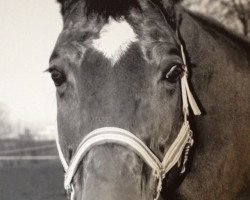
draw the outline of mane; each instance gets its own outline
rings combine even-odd
[[[222,24],[216,20],[212,18],[199,13],[190,11],[185,9],[186,12],[193,18],[207,31],[211,34],[217,36],[218,36],[218,34],[228,38],[235,43],[246,49],[250,50],[250,43],[249,39],[229,29]]]

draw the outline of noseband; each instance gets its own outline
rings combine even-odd
[[[147,163],[150,168],[152,169],[154,177],[158,178],[157,194],[154,199],[157,200],[160,194],[162,187],[162,182],[166,175],[177,163],[180,159],[184,151],[184,159],[182,168],[181,173],[185,173],[185,164],[187,160],[190,147],[193,145],[193,137],[192,133],[188,119],[189,113],[189,104],[195,115],[199,115],[201,113],[191,92],[188,83],[187,79],[188,75],[188,71],[183,47],[181,44],[181,49],[184,67],[184,74],[181,80],[181,86],[184,121],[182,127],[180,130],[178,135],[173,143],[168,150],[161,162],[156,155],[145,144],[140,139],[130,132],[126,130],[114,127],[106,127],[97,129],[93,131],[86,135],[81,142],[78,147],[75,154],[69,164],[67,163],[59,144],[58,134],[56,140],[56,141],[60,159],[65,171],[64,187],[68,194],[70,194],[72,200],[74,199],[75,193],[72,181],[75,174],[79,165],[86,154],[93,148],[97,146],[112,143],[118,144],[126,147],[132,150]]]

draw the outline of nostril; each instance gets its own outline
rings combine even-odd
[[[68,154],[68,158],[70,161],[73,155],[73,149],[71,148],[69,148]]]
[[[159,147],[160,152],[163,154],[165,150],[165,145],[164,144],[160,144]]]

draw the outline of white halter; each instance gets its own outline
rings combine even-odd
[[[179,133],[177,137],[173,143],[168,150],[163,159],[162,162],[155,155],[140,139],[130,132],[126,130],[114,127],[106,127],[97,129],[91,132],[85,136],[79,145],[72,159],[68,165],[65,158],[63,155],[59,142],[58,135],[57,136],[56,141],[60,159],[65,171],[64,187],[71,196],[72,200],[74,199],[75,192],[72,183],[73,178],[75,174],[80,163],[86,154],[94,147],[105,144],[109,143],[113,143],[125,146],[131,149],[147,163],[153,170],[153,174],[158,180],[157,195],[154,200],[157,200],[160,194],[162,187],[162,181],[171,168],[179,161],[183,152],[186,146],[184,161],[183,166],[181,173],[184,173],[189,149],[193,144],[192,132],[188,120],[189,110],[188,106],[190,105],[195,115],[200,115],[201,113],[191,92],[188,83],[187,78],[188,74],[183,46],[181,44],[181,49],[184,66],[184,74],[181,80],[181,86],[183,107],[184,121]]]

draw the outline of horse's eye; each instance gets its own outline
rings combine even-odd
[[[51,77],[53,80],[55,85],[58,86],[62,85],[66,80],[66,78],[65,74],[61,72],[56,69],[52,69],[48,71],[51,73]]]
[[[183,70],[182,65],[174,65],[165,75],[164,79],[166,80],[170,83],[177,83],[177,82],[181,76],[183,72]]]

